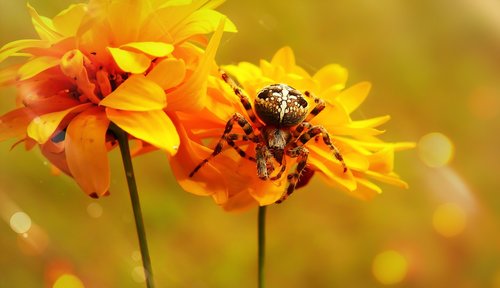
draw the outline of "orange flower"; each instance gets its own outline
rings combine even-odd
[[[153,148],[163,149],[171,155],[176,153],[180,140],[174,125],[168,115],[176,110],[193,111],[201,109],[206,103],[206,79],[210,70],[214,69],[213,60],[223,30],[236,32],[234,25],[221,14],[213,9],[222,1],[210,0],[178,1],[126,0],[90,0],[88,4],[72,5],[51,19],[40,15],[28,4],[34,27],[40,38],[15,41],[0,48],[0,63],[10,56],[27,56],[25,61],[0,70],[0,86],[14,85],[18,87],[18,102],[21,107],[0,117],[0,140],[18,138],[25,142],[27,149],[38,143],[43,153],[51,163],[75,179],[85,193],[96,198],[109,192],[109,166],[106,153],[114,146],[114,137],[108,130],[110,123],[114,123],[139,142],[138,154]],[[204,35],[212,32],[216,32],[208,45]]]
[[[403,188],[408,187],[393,171],[394,152],[415,147],[411,142],[386,143],[376,137],[383,132],[376,128],[390,119],[389,115],[363,120],[353,120],[350,115],[365,99],[371,87],[370,83],[362,82],[346,89],[347,71],[341,66],[334,64],[326,65],[312,76],[296,64],[293,52],[290,48],[286,47],[279,50],[270,62],[262,59],[259,66],[246,62],[222,67],[238,81],[253,105],[256,96],[263,87],[275,83],[285,83],[302,92],[307,91],[327,102],[326,108],[309,122],[313,124],[323,126],[331,135],[334,145],[338,147],[348,169],[345,173],[342,164],[320,139],[308,141],[304,146],[309,152],[306,169],[302,173],[296,188],[306,185],[313,175],[318,174],[329,184],[361,199],[368,199],[382,192],[381,188],[372,181],[374,180],[391,184]],[[175,173],[184,189],[195,194],[213,196],[217,204],[228,210],[238,210],[257,205],[269,205],[280,199],[285,191],[288,182],[286,175],[294,172],[296,158],[286,157],[287,168],[284,176],[275,181],[263,181],[258,178],[255,162],[242,158],[228,144],[222,153],[211,159],[192,178],[188,175],[198,164],[213,152],[202,145],[212,138],[211,148],[220,137],[227,121],[235,111],[250,119],[233,91],[219,78],[212,80],[209,95],[218,103],[217,107],[209,107],[202,117],[204,121],[190,121],[185,117],[180,117],[182,124],[179,133],[184,144],[173,158],[172,165]],[[253,142],[241,141],[235,144],[250,156],[255,158],[255,146]],[[235,124],[234,133],[245,134]],[[315,105],[310,101],[310,112]]]

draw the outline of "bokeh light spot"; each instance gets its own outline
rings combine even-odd
[[[27,233],[30,230],[32,223],[31,219],[26,213],[22,212],[16,212],[11,216],[10,221],[10,225],[11,227],[16,233],[21,234]]]
[[[132,260],[137,262],[141,261],[142,257],[142,256],[140,252],[141,251],[135,250],[134,250],[131,255]]]
[[[85,287],[79,278],[74,275],[68,274],[63,274],[57,279],[53,285],[53,288],[85,288]]]
[[[90,203],[87,207],[87,212],[91,218],[98,218],[102,216],[103,210],[102,206],[100,204],[93,202],[94,203]]]
[[[448,237],[453,237],[458,235],[463,232],[466,226],[467,219],[466,214],[463,208],[458,205],[454,203],[444,203],[437,208],[434,213],[433,218],[433,225],[436,232],[443,236]]]
[[[372,267],[372,271],[376,279],[381,283],[385,285],[390,285],[399,283],[406,277],[408,270],[408,262],[406,258],[398,252],[394,250],[388,250],[380,253],[376,256],[373,262]]]
[[[440,167],[445,165],[449,163],[453,156],[454,150],[453,144],[450,139],[441,133],[434,132],[426,135],[421,138],[418,144],[418,151],[420,159],[427,165],[431,167]]]
[[[146,278],[145,272],[143,266],[137,266],[133,268],[131,274],[133,280],[138,283],[142,283],[145,282]]]

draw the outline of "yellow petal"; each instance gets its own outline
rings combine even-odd
[[[164,57],[170,54],[174,49],[174,45],[161,42],[132,42],[124,45],[120,46],[121,49],[133,52],[147,54],[154,57]]]
[[[177,24],[178,29],[174,29],[171,34],[175,40],[175,44],[181,42],[195,35],[203,34],[207,34],[215,31],[220,23],[221,19],[225,19],[223,31],[230,32],[237,32],[236,26],[228,19],[224,15],[217,11],[213,10],[205,9],[195,11],[185,19],[178,25]]]
[[[377,127],[385,123],[391,119],[390,115],[384,115],[386,116],[381,116],[379,117],[362,120],[352,121],[349,125],[350,127],[355,128],[370,128]]]
[[[125,0],[119,1],[104,1],[109,3],[106,12],[107,19],[109,23],[114,38],[117,45],[128,43],[137,39],[140,25],[149,12],[150,12],[149,1]]]
[[[180,140],[175,127],[169,117],[162,110],[142,112],[138,111],[124,111],[107,108],[106,112],[109,119],[118,126],[131,135],[139,139],[149,143],[161,149],[166,150],[169,154],[173,155],[178,151]]]
[[[337,96],[336,100],[342,104],[345,109],[349,114],[360,106],[367,96],[371,88],[371,84],[368,82],[361,82],[343,91]]]
[[[109,163],[107,157],[107,150],[105,145],[106,137],[106,132],[108,128],[109,122],[102,110],[98,108],[93,108],[82,113],[75,117],[70,123],[66,131],[65,148],[68,167],[73,177],[83,190],[90,196],[95,198],[104,195],[109,191],[110,179]]]
[[[58,33],[53,24],[51,19],[39,15],[35,9],[29,4],[27,4],[28,11],[31,16],[33,25],[38,34],[42,40],[47,40],[53,42],[57,41],[63,37],[60,33]]]
[[[382,182],[402,188],[406,189],[408,188],[408,184],[400,179],[399,180],[399,176],[394,173],[384,174],[372,171],[366,171],[365,174],[370,177],[379,181]]]
[[[21,65],[16,64],[1,69],[0,72],[0,87],[9,86],[15,84],[18,75],[18,71],[21,66]]]
[[[37,57],[29,61],[19,68],[18,73],[18,80],[22,81],[33,77],[46,70],[56,66],[60,64],[60,59],[55,57],[47,56],[40,56],[42,57]]]
[[[357,184],[357,189],[353,191],[350,191],[349,194],[357,198],[359,198],[363,200],[369,200],[373,198],[375,196],[382,193],[382,189],[378,186],[372,182],[366,179],[362,178],[356,178]]]
[[[176,89],[169,94],[169,104],[168,109],[190,111],[198,111],[206,105],[207,97],[206,93],[208,76],[211,68],[214,68],[214,58],[221,39],[224,25],[224,21],[222,19],[217,30],[213,35],[197,68],[190,78]]]
[[[386,148],[368,157],[370,162],[370,170],[385,174],[388,173],[392,172],[394,168],[394,150],[390,148]]]
[[[347,69],[337,64],[330,64],[325,66],[315,73],[314,77],[313,75],[314,80],[318,81],[319,85],[319,91],[322,91],[333,86],[335,90],[340,90],[344,89],[346,81],[347,81],[348,73]]]
[[[162,110],[166,105],[166,98],[164,90],[159,85],[142,75],[132,75],[115,90],[106,97],[100,102],[100,105],[116,109],[131,111],[139,111]]]
[[[0,62],[2,62],[7,58],[12,55],[18,52],[28,48],[46,48],[50,47],[50,42],[44,40],[34,39],[22,39],[24,40],[19,40],[11,42],[6,44],[1,48],[0,49]]]
[[[147,79],[153,81],[159,85],[162,89],[166,90],[170,88],[174,87],[180,84],[185,77],[186,71],[185,62],[181,59],[172,59],[165,59],[157,64],[147,76]]]
[[[66,9],[62,11],[52,19],[53,24],[55,29],[61,34],[67,36],[71,36],[75,35],[87,10],[87,5],[82,3],[78,4],[72,4]]]
[[[339,162],[331,154],[330,157],[324,158],[321,154],[317,154],[315,149],[310,149],[309,164],[316,168],[320,173],[329,184],[335,186],[339,186],[350,191],[354,191],[357,186],[355,179],[350,169],[344,173],[343,168]]]
[[[287,72],[291,72],[295,66],[295,58],[293,50],[290,47],[286,46],[277,51],[273,57],[271,61],[271,65],[275,67],[283,67],[284,71]]]
[[[138,53],[121,49],[119,48],[107,47],[113,58],[118,67],[125,72],[129,72],[135,74],[141,74],[145,72],[149,67],[151,63],[151,59],[146,55],[142,53]]]
[[[88,103],[69,108],[62,111],[45,114],[34,118],[31,122],[27,128],[27,135],[31,138],[35,140],[40,144],[44,143],[52,136],[63,119],[71,113],[76,113],[85,109],[91,106],[92,104]]]

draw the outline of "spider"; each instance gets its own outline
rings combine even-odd
[[[319,114],[326,106],[324,101],[307,91],[303,93],[286,84],[271,84],[261,89],[255,99],[253,109],[249,99],[236,84],[224,71],[220,71],[221,77],[232,89],[241,102],[247,113],[249,120],[239,113],[234,113],[227,123],[225,129],[212,154],[197,165],[189,175],[191,177],[208,162],[223,151],[224,144],[227,144],[237,151],[240,156],[256,162],[257,174],[260,179],[273,181],[281,178],[282,174],[287,170],[286,157],[297,158],[297,164],[294,172],[287,175],[288,186],[281,197],[276,203],[280,203],[287,199],[294,191],[301,175],[306,167],[309,151],[304,145],[311,139],[317,139],[321,136],[322,140],[330,149],[343,167],[343,172],[347,172],[347,167],[339,150],[332,142],[330,135],[324,127],[310,124],[310,120]],[[255,143],[255,157],[249,156],[244,150],[237,146],[236,141],[250,141]],[[231,133],[235,122],[243,129],[244,134]],[[309,113],[309,103],[303,95],[313,100],[315,105]],[[271,176],[275,169],[275,163],[282,167],[275,176]]]

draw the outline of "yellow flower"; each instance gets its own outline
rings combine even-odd
[[[309,122],[314,126],[318,125],[325,128],[330,134],[333,144],[339,149],[347,168],[345,172],[342,164],[320,138],[315,137],[303,145],[309,152],[306,168],[302,172],[296,188],[304,187],[313,175],[319,174],[328,184],[361,199],[369,199],[383,190],[373,181],[383,182],[403,188],[408,187],[393,170],[394,152],[415,147],[411,142],[387,143],[376,137],[383,132],[376,128],[390,119],[389,115],[369,119],[353,120],[350,115],[364,101],[371,87],[370,83],[362,82],[346,89],[347,73],[345,68],[335,64],[327,65],[312,75],[296,64],[293,52],[290,48],[284,47],[275,54],[271,61],[261,60],[259,66],[246,62],[222,67],[239,82],[243,91],[248,95],[252,104],[262,88],[275,83],[285,83],[304,93],[308,91],[326,102],[326,108]],[[195,194],[213,196],[216,202],[227,210],[238,210],[257,205],[268,205],[280,199],[285,191],[288,183],[286,175],[294,172],[297,157],[285,157],[287,165],[285,175],[274,181],[264,181],[259,179],[255,162],[241,157],[227,144],[221,153],[211,159],[190,178],[188,174],[214,151],[204,147],[203,143],[211,143],[208,147],[214,147],[221,136],[227,121],[236,112],[240,113],[250,120],[250,116],[243,108],[238,98],[228,85],[219,79],[212,79],[209,95],[218,103],[217,107],[209,107],[201,116],[204,121],[190,121],[184,116],[179,135],[185,144],[173,158],[172,165],[175,173],[184,189]],[[248,141],[240,141],[235,144],[250,157],[256,158],[254,142]],[[315,108],[315,101],[309,101],[309,112]],[[243,130],[235,126],[233,133],[244,134]],[[297,138],[293,142],[301,143]],[[253,131],[259,131],[256,126]]]
[[[221,14],[213,9],[223,1],[210,0],[176,1],[146,0],[90,0],[88,4],[72,5],[51,19],[40,15],[28,5],[34,27],[40,39],[17,40],[0,48],[0,63],[9,57],[24,56],[25,61],[3,68],[0,72],[0,86],[13,85],[18,86],[18,102],[20,107],[0,117],[0,141],[14,137],[25,142],[27,149],[39,143],[43,153],[52,164],[74,178],[84,191],[92,197],[107,195],[109,187],[109,166],[106,153],[115,146],[114,136],[108,130],[110,123],[114,123],[139,142],[137,154],[156,148],[163,149],[171,155],[175,154],[180,140],[174,125],[168,115],[174,111],[195,111],[201,109],[208,100],[205,95],[208,74],[214,67],[213,59],[223,30],[235,32],[235,26]],[[215,32],[209,44],[204,35]]]

